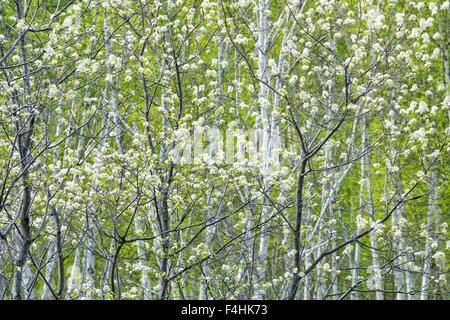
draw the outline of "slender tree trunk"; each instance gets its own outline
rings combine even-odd
[[[364,214],[367,210],[370,222],[375,224],[376,220],[374,209],[371,184],[370,185],[371,173],[371,168],[370,153],[368,153],[362,157],[361,164],[361,186],[366,190],[366,195],[362,194],[361,212],[361,216],[364,217]],[[371,232],[370,236],[372,259],[373,274],[374,280],[375,295],[377,300],[383,300],[381,273],[379,258],[378,240],[375,232]],[[367,115],[364,115],[361,125],[362,144],[362,150],[367,150],[369,143],[367,133],[369,129],[369,124]]]
[[[268,185],[268,177],[270,174],[270,141],[271,135],[269,113],[269,101],[268,99],[269,89],[266,84],[261,82],[258,98],[262,125],[262,159],[264,188],[267,189]],[[259,16],[258,27],[259,25],[258,50],[258,74],[260,79],[268,84],[269,78],[267,67],[269,44],[269,17],[267,13],[270,7],[270,0],[260,0],[258,4]],[[263,283],[266,275],[266,262],[268,255],[269,234],[268,229],[268,224],[264,224],[260,230],[261,234],[257,259],[257,263],[255,275],[255,299],[263,299],[265,295],[265,291],[263,287]],[[269,208],[267,198],[263,197],[261,221],[266,221],[269,216]]]
[[[6,280],[4,275],[0,275],[0,301],[2,300],[6,300],[7,296],[7,289]],[[5,254],[6,250],[5,246],[6,246],[3,241],[0,241],[0,270],[5,270]]]
[[[93,218],[89,213],[86,220],[87,232],[87,238],[88,236],[87,246],[85,250],[85,262],[84,267],[85,281],[85,285],[83,289],[85,292],[85,297],[89,300],[93,298],[92,290],[94,289],[95,285],[95,262],[96,240],[96,236],[94,226]]]
[[[427,235],[425,249],[425,255],[426,255],[423,268],[422,282],[420,300],[427,300],[429,295],[429,285],[431,280],[432,268],[432,249],[431,245],[434,240],[432,235],[433,227],[433,222],[436,216],[439,209],[438,204],[438,193],[436,188],[437,184],[437,174],[434,170],[431,175],[431,180],[428,185],[429,193],[428,204],[426,222],[426,231]]]
[[[305,281],[305,282],[303,298],[305,300],[311,300],[312,284],[312,274],[310,273],[304,277]],[[308,205],[305,217],[305,226],[307,227],[311,227],[312,225],[312,217],[313,213],[312,208]],[[312,263],[311,258],[311,254],[306,254],[305,259],[305,268],[308,268],[311,264]]]
[[[151,284],[146,267],[145,260],[145,251],[142,243],[139,240],[137,244],[138,263],[140,267],[141,271],[141,276],[140,280],[142,288],[143,296],[143,300],[151,300]],[[142,222],[139,217],[135,217],[135,228],[138,235],[142,235]]]
[[[21,240],[18,259],[15,264],[16,269],[15,278],[15,289],[13,296],[15,300],[20,300],[23,298],[22,293],[24,270],[28,276],[28,271],[25,266],[27,259],[28,253],[32,243],[31,223],[30,218],[31,198],[30,171],[29,167],[31,163],[32,159],[30,152],[32,149],[32,142],[31,138],[34,132],[35,115],[28,118],[19,120],[18,126],[20,129],[18,133],[17,146],[20,156],[23,173],[21,179],[23,192],[20,207],[20,216],[19,221],[21,236]],[[23,65],[24,89],[24,93],[23,103],[27,110],[29,110],[28,101],[31,96],[27,52],[25,38],[20,39],[20,48],[21,60]],[[17,17],[19,20],[23,18],[23,10],[21,1],[16,1]]]
[[[169,298],[170,286],[169,278],[170,272],[170,261],[168,256],[170,247],[168,230],[170,225],[170,218],[168,204],[168,186],[164,186],[168,181],[161,175],[161,184],[162,186],[159,191],[159,199],[156,203],[159,231],[161,235],[161,241],[162,255],[160,263],[159,295],[159,299],[164,300]],[[161,108],[165,113],[163,117],[162,123],[163,130],[167,130],[170,124],[167,118],[170,110],[166,100],[167,96],[165,87],[163,85],[161,96]],[[171,28],[169,25],[164,32],[164,45],[165,49],[171,48],[173,49],[171,42],[173,37]],[[167,159],[169,150],[169,146],[167,143],[163,142],[160,149],[160,160],[163,164]],[[166,69],[169,68],[171,62],[168,55],[163,55],[162,71],[163,73],[167,72]],[[173,1],[170,1],[167,9],[167,13],[169,16],[173,6]],[[168,81],[167,76],[163,75],[163,82]]]
[[[401,264],[404,269],[406,281],[406,287],[408,300],[416,300],[415,289],[416,291],[416,281],[415,276],[410,265],[413,263],[411,257],[411,252],[407,251],[407,247],[404,236],[400,240],[400,247],[404,253],[401,256]],[[405,216],[406,214],[404,210],[401,210],[403,221],[407,221]]]
[[[302,217],[304,204],[303,193],[305,174],[307,161],[306,159],[306,155],[304,155],[305,158],[301,161],[300,168],[298,176],[297,184],[296,197],[296,220],[294,232],[294,250],[295,250],[293,275],[290,287],[289,294],[289,300],[294,300],[298,292],[300,280],[300,266],[302,250],[301,245],[301,233]]]
[[[51,285],[53,282],[57,265],[56,252],[56,250],[54,242],[50,242],[49,247],[47,254],[47,261],[49,261],[47,266],[46,269],[45,275],[47,282]],[[44,300],[50,300],[53,296],[51,291],[49,287],[44,283],[43,291],[42,294],[41,299]]]
[[[56,270],[58,263],[58,256],[63,253],[57,251],[57,240],[55,237],[54,241],[50,242],[49,249],[47,255],[47,261],[49,261],[48,265],[47,265],[45,274],[48,284],[52,285],[55,276]],[[57,121],[56,136],[59,137],[62,135],[63,127],[63,116],[62,112],[58,112],[57,116]],[[46,283],[44,285],[42,296],[42,300],[47,300],[52,299],[53,295],[51,290]],[[56,162],[60,157],[60,152],[58,148],[55,148],[53,154],[53,161]],[[80,156],[81,152],[82,142],[80,138],[80,142],[77,149],[77,156]],[[62,99],[59,99],[58,106],[61,110],[62,104]],[[60,231],[60,226],[55,223],[55,227]],[[84,126],[81,133],[81,136],[84,136]],[[62,167],[62,162],[61,160],[59,168],[61,171]],[[54,214],[58,214],[58,210],[53,210]],[[55,183],[54,178],[51,184]],[[54,220],[59,221],[59,218]],[[65,141],[68,142],[69,139]]]
[[[162,198],[159,202],[158,208],[159,212],[160,220],[160,231],[162,234],[162,242],[163,256],[161,260],[160,269],[160,279],[159,288],[160,290],[159,299],[163,300],[168,299],[170,289],[169,274],[170,266],[169,253],[170,245],[169,240],[169,236],[167,232],[169,230],[170,220],[167,201],[168,197],[167,193],[163,192]]]
[[[332,261],[331,270],[332,268],[331,279],[332,282],[331,287],[331,291],[333,295],[333,299],[337,299],[338,295],[337,296],[338,292],[339,268],[339,262],[335,255],[333,255],[331,259]],[[330,217],[335,223],[333,227],[334,228],[336,228],[337,223],[336,218],[336,214],[332,204],[334,203],[335,199],[334,200],[334,195],[332,195],[331,203],[329,208],[330,212]],[[333,230],[330,236],[333,237],[332,242],[332,248],[334,249],[336,246],[336,240],[333,239],[337,236],[337,232]]]
[[[74,261],[72,267],[71,273],[69,279],[68,278],[67,294],[70,298],[73,294],[79,295],[80,291],[81,280],[82,276],[80,267],[81,263],[81,248],[79,247],[76,249]]]
[[[215,101],[216,107],[218,107],[225,102],[222,96],[224,95],[223,86],[223,75],[224,71],[221,63],[224,61],[224,41],[223,33],[220,29],[218,33],[218,60],[217,85],[218,83],[216,102]],[[210,279],[211,271],[211,266],[207,261],[203,269],[205,281],[200,282],[199,297],[200,300],[207,300],[208,298],[207,290]],[[216,157],[219,151],[219,127],[215,123],[210,133],[211,142],[210,142],[211,146],[209,150],[209,156],[213,159]],[[216,223],[206,229],[206,233],[205,238],[209,253],[211,252],[213,243],[217,230]],[[207,219],[208,223],[212,222],[216,217],[214,210],[214,206],[211,201],[212,200],[213,184],[210,185],[211,190],[208,199]],[[219,0],[217,7],[217,20],[221,22],[222,16],[221,7],[222,9],[222,1]],[[220,213],[220,210],[216,211]]]
[[[394,282],[397,293],[396,294],[396,300],[404,300],[405,296],[403,292],[404,292],[406,288],[405,283],[405,277],[404,272],[400,271],[401,265],[401,251],[399,248],[399,238],[394,233],[394,244],[393,242],[394,250],[394,254],[396,259],[394,273]],[[398,209],[393,212],[392,223],[395,228],[399,228],[399,220],[399,216],[401,216],[400,209]],[[400,228],[395,232],[401,232]]]

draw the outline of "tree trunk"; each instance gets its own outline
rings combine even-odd
[[[268,97],[269,89],[266,84],[261,82],[259,91],[258,100],[262,125],[262,152],[263,188],[267,190],[268,184],[268,177],[270,174],[270,137],[271,139],[269,112],[269,104]],[[270,0],[260,0],[258,4],[259,15],[258,28],[259,26],[258,47],[258,75],[261,81],[268,83],[269,79],[267,67],[269,44],[269,17],[267,13],[270,7]],[[265,291],[263,284],[266,274],[266,262],[268,255],[269,234],[268,229],[268,225],[264,224],[260,230],[261,234],[258,253],[256,261],[257,263],[255,273],[255,299],[264,299]],[[269,216],[269,208],[267,199],[264,196],[262,202],[261,217],[261,221],[266,221]]]
[[[431,175],[431,180],[428,185],[429,193],[428,204],[426,222],[426,230],[427,238],[426,236],[425,255],[426,255],[423,268],[422,282],[420,300],[428,300],[430,283],[431,279],[432,269],[432,247],[431,245],[434,240],[433,233],[433,222],[438,213],[437,213],[439,209],[438,204],[438,192],[436,188],[438,184],[437,183],[437,174],[434,170]]]

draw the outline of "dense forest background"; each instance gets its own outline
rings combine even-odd
[[[0,299],[444,299],[448,299],[449,150],[449,1],[437,0],[101,0],[1,0],[0,13]]]

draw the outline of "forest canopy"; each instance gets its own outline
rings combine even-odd
[[[0,0],[0,299],[23,300],[219,299],[442,300],[448,299],[449,150],[449,0],[119,0]]]

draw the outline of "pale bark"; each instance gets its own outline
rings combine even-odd
[[[140,278],[144,300],[151,300],[151,284],[145,262],[145,248],[140,240],[137,244],[138,264],[140,266],[141,274],[141,278]],[[134,222],[137,235],[141,236],[143,231],[142,228],[142,222],[140,217],[135,217]]]
[[[416,282],[415,275],[410,265],[414,263],[411,257],[411,253],[407,252],[401,257],[403,257],[402,262],[404,266],[406,275],[406,285],[408,300],[416,300],[416,293],[415,295],[416,287]],[[402,237],[401,244],[404,249],[405,247],[405,242],[403,238]]]
[[[4,275],[0,275],[0,301],[2,300],[6,300],[7,296],[7,289],[6,280]],[[6,249],[5,246],[6,246],[3,241],[0,241],[0,270],[5,270],[5,261],[6,263],[5,257],[5,253]]]
[[[57,266],[57,257],[59,253],[57,252],[56,243],[57,239],[54,239],[54,243],[52,240],[50,243],[47,255],[47,259],[48,263],[45,274],[47,283],[51,285],[53,283]],[[59,137],[62,135],[63,129],[63,116],[62,112],[57,112],[57,121],[56,136]],[[53,294],[51,289],[45,282],[41,298],[44,300],[48,300],[52,298]],[[57,162],[60,157],[60,152],[59,148],[56,148],[53,153],[54,161]],[[77,155],[80,157],[83,141],[81,138],[77,150]],[[59,99],[58,105],[61,110],[62,107],[62,99]],[[59,170],[62,170],[63,160],[59,164]],[[85,135],[84,134],[84,126],[81,131],[81,136]],[[67,139],[66,141],[64,150],[66,150],[66,143],[68,143],[70,139]],[[55,184],[55,179],[52,179],[52,184]],[[58,211],[55,210],[54,213],[58,215]],[[57,226],[55,222],[55,226],[57,229],[61,226]]]
[[[71,273],[69,279],[68,278],[67,294],[69,297],[76,294],[77,296],[80,292],[78,291],[80,290],[81,280],[82,276],[80,267],[81,263],[81,248],[79,247],[76,249],[74,261],[72,267]]]
[[[429,294],[429,290],[432,272],[432,242],[434,241],[433,232],[433,222],[438,213],[439,208],[438,205],[438,193],[436,188],[437,184],[437,174],[434,170],[431,175],[431,180],[428,185],[429,192],[427,213],[426,220],[426,230],[427,238],[426,236],[425,255],[425,259],[423,269],[422,281],[420,299],[423,300],[428,300]]]
[[[396,300],[404,300],[405,296],[403,292],[404,292],[406,288],[405,281],[405,274],[401,270],[401,263],[400,265],[401,257],[401,251],[399,247],[399,240],[395,234],[394,237],[394,244],[393,242],[395,258],[394,266],[394,282],[397,293],[396,294]],[[392,223],[396,228],[400,228],[399,222],[401,215],[400,210],[395,210],[392,217]]]
[[[312,275],[311,273],[307,275],[306,275],[304,279],[305,284],[304,285],[303,299],[305,300],[309,300],[313,297],[311,296],[312,288]],[[305,226],[308,227],[312,228],[312,218],[313,212],[311,207],[307,205],[307,208],[305,218]],[[311,254],[306,254],[305,258],[305,268],[308,268],[311,264],[312,263],[311,258]]]
[[[352,287],[356,286],[359,280],[358,277],[359,274],[358,269],[360,265],[361,248],[358,242],[355,245],[355,251],[353,260],[352,279]],[[353,290],[351,294],[351,299],[354,300],[358,300],[359,296],[358,291],[354,290]],[[359,233],[359,230],[357,230],[357,233]]]
[[[92,289],[93,291],[95,284],[95,262],[96,240],[96,236],[94,228],[94,223],[92,217],[88,216],[86,221],[87,231],[87,235],[88,239],[87,242],[87,246],[85,250],[85,259],[84,268],[85,282],[83,288],[86,299],[91,300],[93,297]]]
[[[109,97],[109,104],[112,111],[114,115],[114,121],[113,121],[117,146],[119,153],[124,154],[124,149],[122,137],[122,132],[120,110],[118,104],[118,91],[117,78],[114,76],[111,81],[112,81],[109,87],[110,94]],[[104,27],[105,29],[105,44],[106,58],[113,56],[114,50],[110,40],[111,36],[110,27],[110,21],[108,17],[105,17]],[[113,66],[110,62],[108,66],[108,71],[111,77],[114,72]],[[116,59],[120,59],[117,56]]]
[[[204,280],[200,282],[199,295],[199,300],[208,300],[208,292],[209,284],[211,273],[211,264],[207,261],[203,268],[203,274]],[[213,242],[216,235],[216,226],[215,224],[206,229],[205,242],[209,252],[211,253],[213,249],[212,248]],[[213,206],[211,201],[213,189],[212,188],[213,186],[211,185],[211,190],[208,197],[208,206],[207,221],[210,222],[214,219],[215,214],[214,213]]]
[[[54,242],[50,242],[49,247],[47,254],[47,259],[48,263],[46,267],[45,277],[46,277],[47,282],[51,285],[53,282],[57,265],[56,255],[56,251]],[[41,297],[42,300],[50,300],[53,296],[51,291],[47,284],[44,284],[43,291]]]
[[[156,201],[157,220],[160,234],[161,234],[161,241],[162,255],[159,268],[160,273],[159,286],[159,299],[163,300],[167,299],[170,291],[170,284],[169,277],[171,265],[168,255],[169,247],[170,247],[168,231],[170,224],[170,218],[168,204],[168,193],[165,185],[167,182],[162,175],[160,178],[162,187],[159,189],[158,201]],[[170,126],[167,117],[169,113],[169,108],[166,99],[167,98],[165,86],[162,86],[161,99],[160,105],[162,110],[164,110],[162,128],[166,129]],[[164,163],[167,159],[169,151],[169,145],[162,141],[159,156],[161,163]],[[172,30],[170,26],[166,28],[164,36],[165,41],[164,45],[165,47],[174,49],[171,42],[172,40]],[[171,62],[168,55],[163,55],[162,72],[166,73]],[[166,9],[169,17],[173,7],[173,2],[169,1],[169,8]],[[162,76],[163,82],[167,81],[167,77],[165,74]]]
[[[22,291],[24,276],[28,279],[28,270],[29,266],[26,266],[27,258],[32,242],[31,220],[30,213],[32,197],[32,187],[29,180],[30,176],[30,168],[32,157],[30,153],[33,145],[32,138],[34,132],[35,116],[33,115],[26,119],[20,119],[18,123],[20,128],[17,141],[17,149],[20,155],[22,170],[21,180],[22,186],[22,199],[20,205],[20,216],[19,221],[21,236],[19,254],[15,265],[16,269],[15,278],[15,286],[13,296],[15,300],[22,300]],[[25,37],[20,40],[20,53],[23,66],[22,70],[23,74],[23,84],[24,88],[23,95],[23,103],[29,111],[30,107],[28,103],[31,97],[30,80],[30,74],[28,66],[28,58]],[[22,19],[24,10],[28,10],[28,8],[22,8],[22,1],[16,1],[17,19]]]
[[[411,253],[407,249],[406,241],[404,235],[400,239],[399,247],[402,252],[400,256],[400,262],[402,267],[404,271],[406,282],[406,289],[408,300],[416,300],[415,292],[416,288],[416,283],[415,275],[412,270],[411,265],[414,262],[411,258]],[[406,221],[406,214],[403,205],[400,208],[400,214],[404,221]]]
[[[217,82],[218,86],[216,94],[215,104],[217,108],[224,103],[222,97],[224,93],[223,88],[223,71],[222,63],[224,60],[224,42],[223,31],[218,31],[218,54],[217,65],[218,63]],[[209,155],[210,159],[215,159],[219,151],[219,139],[220,137],[218,133],[220,132],[218,127],[215,123],[212,129],[209,133],[210,142]],[[211,271],[211,265],[207,260],[203,270],[205,280],[200,282],[199,297],[200,300],[208,300],[208,282],[210,281]],[[206,229],[206,233],[205,238],[208,250],[211,253],[213,249],[212,246],[217,230],[217,225],[215,224]],[[207,222],[210,223],[216,218],[216,215],[212,201],[213,183],[210,186],[210,192],[208,197],[207,214]],[[222,18],[221,6],[222,8],[222,1],[218,0],[217,19],[220,22]],[[220,214],[220,209],[215,211]]]
[[[368,153],[362,157],[361,168],[361,182],[362,188],[364,187],[367,193],[362,197],[364,198],[362,209],[364,212],[368,212],[369,220],[372,224],[376,222],[372,192],[370,178],[371,180],[371,166],[370,153]],[[377,300],[383,300],[383,292],[382,278],[379,259],[378,238],[375,232],[371,232],[370,235],[371,250],[372,256],[372,262],[374,282],[375,295]],[[367,114],[363,116],[363,120],[361,124],[362,140],[362,149],[366,150],[369,144],[368,137],[369,123]]]
[[[265,82],[260,83],[258,98],[258,102],[260,114],[260,118],[262,123],[262,162],[263,186],[267,188],[268,177],[270,173],[270,134],[269,103],[268,99],[269,89],[265,83],[269,82],[268,65],[269,35],[269,17],[267,13],[270,5],[270,0],[260,0],[258,4],[258,13],[259,17],[258,22],[259,31],[257,48],[258,52],[258,75],[259,79]],[[257,263],[255,273],[255,299],[264,299],[263,282],[267,273],[265,271],[266,267],[265,265],[268,254],[269,235],[266,224],[261,229],[261,234],[257,259]],[[267,199],[263,196],[261,214],[261,220],[264,221],[269,217],[269,209]]]
[[[359,280],[359,273],[361,254],[361,246],[357,241],[355,244],[355,249],[353,261],[352,278],[352,287],[356,286]],[[366,165],[365,162],[366,158],[362,157],[360,161],[360,169],[361,173],[360,184],[360,189],[359,210],[359,214],[362,218],[364,215],[364,198],[365,174],[365,169]],[[357,290],[353,290],[351,294],[351,300],[359,300],[359,294]],[[366,135],[364,131],[362,133],[362,152],[364,152],[366,145]],[[356,234],[361,233],[357,226]],[[365,125],[363,125],[361,130],[365,130]]]

